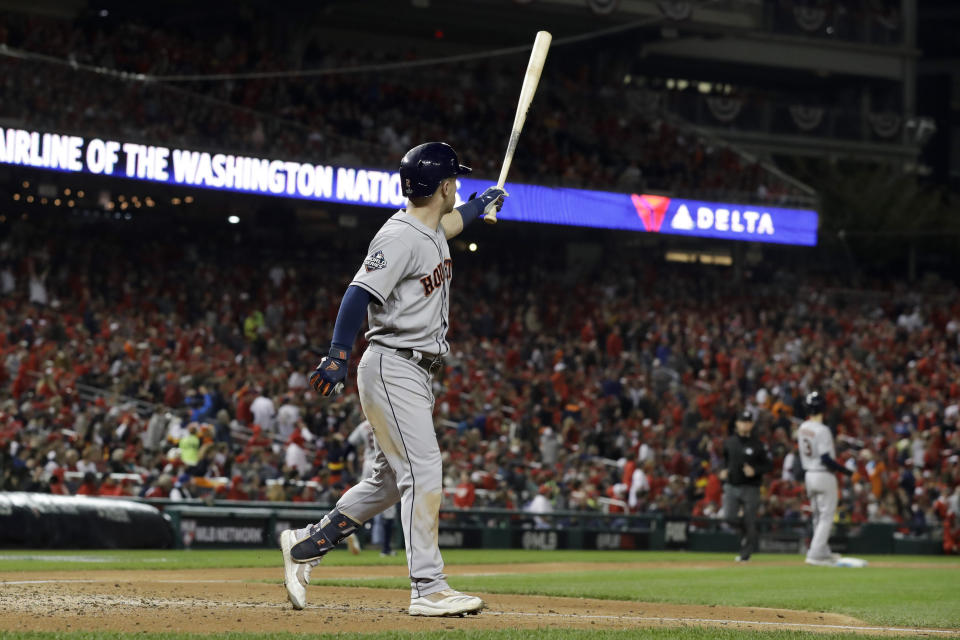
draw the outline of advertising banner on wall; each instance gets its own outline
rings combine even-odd
[[[218,153],[18,129],[0,129],[0,164],[83,174],[107,176],[214,190],[396,209],[406,205],[397,171],[345,167]],[[498,215],[502,220],[599,228],[731,240],[810,246],[817,243],[818,215],[813,210],[704,201],[650,194],[633,194],[511,183],[506,184],[511,203]],[[493,181],[462,177],[458,182],[458,202],[491,185]]]

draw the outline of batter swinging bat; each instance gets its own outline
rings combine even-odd
[[[514,121],[497,186],[503,188],[527,113],[538,85],[552,37],[551,33],[544,31],[539,31],[536,37],[528,64],[519,99]],[[495,208],[484,216],[485,223],[493,224],[497,223],[496,210]]]

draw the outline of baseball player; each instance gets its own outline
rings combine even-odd
[[[374,464],[377,458],[377,446],[372,425],[368,420],[364,420],[353,430],[347,440],[356,449],[363,452],[361,475],[361,479],[372,478],[374,471]],[[395,555],[390,546],[394,520],[396,516],[394,507],[390,507],[374,517],[374,527],[373,543],[376,544],[378,532],[382,538],[381,543],[381,557]],[[351,543],[351,540],[356,540],[358,534],[353,534],[346,539],[349,548],[352,553],[359,553],[359,542]]]
[[[835,472],[851,475],[851,471],[837,462],[832,434],[822,420],[826,404],[823,395],[815,390],[806,396],[804,402],[808,413],[807,420],[802,423],[796,434],[802,466],[804,471],[806,492],[810,501],[813,515],[813,534],[805,562],[812,565],[833,566],[841,557],[830,552],[828,541],[838,501],[838,486]]]
[[[442,500],[442,464],[432,416],[434,402],[431,381],[449,347],[447,338],[452,262],[447,241],[480,216],[501,208],[506,191],[494,186],[455,209],[458,175],[468,174],[472,169],[460,164],[456,152],[446,143],[430,142],[410,149],[401,161],[399,172],[408,206],[394,214],[374,236],[367,255],[342,299],[329,352],[311,376],[311,385],[326,397],[342,391],[353,343],[366,313],[369,345],[357,367],[357,381],[362,410],[372,425],[378,449],[372,475],[351,488],[320,522],[300,530],[288,530],[280,534],[288,596],[295,609],[304,608],[310,566],[315,566],[328,551],[370,518],[400,502],[411,589],[410,615],[445,616],[478,613],[484,606],[482,599],[452,590],[447,583],[438,543],[439,508]]]

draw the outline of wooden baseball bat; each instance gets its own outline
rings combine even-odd
[[[541,31],[537,33],[526,71],[519,99],[514,121],[497,186],[503,188],[526,116],[539,82],[548,50],[552,40],[552,35],[546,31]],[[493,224],[497,222],[497,212],[495,208],[484,216],[485,223]]]

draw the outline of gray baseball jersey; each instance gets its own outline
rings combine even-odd
[[[831,459],[836,459],[833,438],[829,428],[821,423],[808,420],[803,422],[797,432],[797,437],[802,466],[805,471],[823,471],[827,470],[821,459],[823,454],[828,454]]]
[[[368,309],[369,329],[365,337],[371,343],[394,349],[414,349],[430,355],[444,355],[450,350],[446,337],[449,324],[449,288],[452,275],[452,261],[443,228],[431,229],[402,209],[392,216],[373,238],[366,258],[351,283],[368,291],[378,304],[371,304]]]

